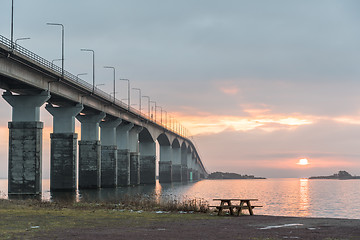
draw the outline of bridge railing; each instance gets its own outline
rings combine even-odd
[[[14,51],[35,62],[43,67],[47,68],[60,75],[64,74],[64,78],[77,83],[89,91],[93,91],[93,86],[89,83],[72,74],[66,70],[62,71],[62,68],[32,52],[16,43],[12,43],[9,39],[1,35],[0,36],[0,43],[6,46],[12,51]],[[140,111],[113,97],[109,94],[105,92],[98,88],[94,87],[94,94],[95,94],[109,101],[110,101],[124,109],[129,109],[129,111],[150,122],[152,122],[181,136],[186,138],[190,137],[188,131],[180,124],[178,122],[170,121],[170,125],[168,119],[165,121],[155,119]]]

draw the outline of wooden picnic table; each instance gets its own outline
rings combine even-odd
[[[218,206],[209,206],[211,207],[215,207],[219,210],[218,215],[220,215],[221,214],[223,209],[229,209],[230,213],[230,215],[235,215],[236,212],[237,216],[239,216],[242,212],[243,209],[247,209],[248,210],[250,215],[254,215],[253,212],[253,208],[258,207],[263,207],[261,206],[255,206],[251,205],[251,201],[258,201],[258,199],[242,199],[234,198],[231,198],[227,199],[213,199],[213,201],[220,201],[220,205]],[[239,205],[233,204],[233,202],[239,202]],[[239,210],[236,211],[236,208],[237,209]]]

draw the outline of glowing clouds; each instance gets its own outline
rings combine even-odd
[[[239,91],[240,90],[236,87],[222,87],[220,88],[221,92],[222,92],[228,95],[236,95]]]
[[[269,132],[286,129],[291,130],[295,128],[300,126],[312,124],[313,122],[310,117],[304,116],[293,116],[279,115],[268,113],[256,115],[246,116],[213,115],[209,114],[204,114],[188,116],[180,113],[172,114],[187,128],[188,128],[193,135],[204,134],[215,134],[226,130],[241,131],[245,132],[257,129]]]

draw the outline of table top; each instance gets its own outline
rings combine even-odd
[[[212,199],[215,201],[258,201],[258,199]]]

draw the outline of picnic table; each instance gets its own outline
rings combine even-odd
[[[244,209],[248,210],[250,215],[254,215],[253,212],[253,208],[257,207],[261,207],[263,206],[259,206],[251,205],[251,201],[258,201],[258,199],[237,199],[233,198],[235,199],[213,199],[213,201],[220,201],[220,205],[216,206],[208,206],[211,207],[215,207],[219,210],[218,215],[221,215],[223,209],[229,209],[230,213],[230,215],[235,215],[235,213],[238,217],[241,213],[242,215],[242,210]],[[234,204],[234,202],[238,202],[240,204]]]

